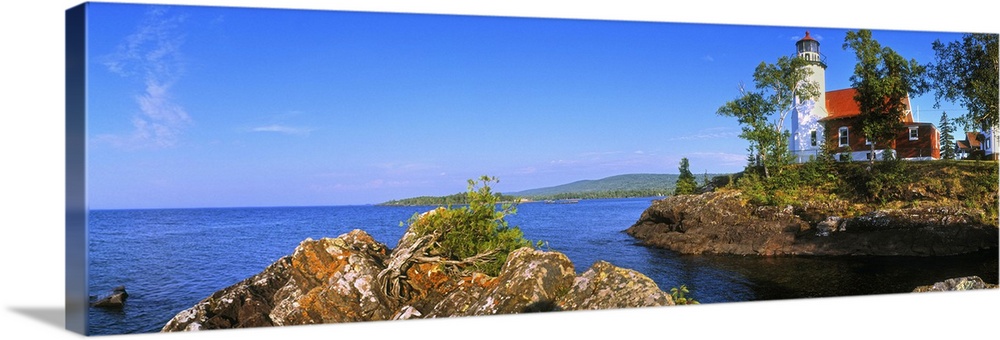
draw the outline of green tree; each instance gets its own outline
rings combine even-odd
[[[679,175],[676,182],[674,195],[681,195],[694,194],[697,187],[697,180],[689,168],[689,162],[687,158],[682,158],[679,164]]]
[[[843,48],[853,50],[857,59],[854,73],[850,79],[857,92],[854,99],[858,102],[860,111],[860,123],[863,135],[871,142],[870,150],[874,156],[876,144],[890,145],[898,131],[903,128],[903,118],[908,109],[908,96],[921,94],[929,88],[925,78],[926,68],[912,59],[908,61],[889,47],[883,47],[873,38],[870,30],[847,31]],[[871,157],[870,163],[874,165],[875,157]]]
[[[948,117],[947,112],[942,112],[942,114],[939,125],[939,143],[941,150],[941,158],[951,160],[956,158],[956,145],[952,135],[954,132],[954,125]]]
[[[942,99],[959,102],[969,112],[957,119],[968,129],[986,130],[998,125],[998,73],[1000,73],[1000,62],[998,62],[998,34],[965,34],[961,41],[955,41],[945,44],[938,40],[931,44],[935,52],[935,63],[927,65],[932,86],[935,91],[935,107],[939,108]]]
[[[753,75],[755,88],[752,92],[740,85],[740,97],[721,106],[716,113],[720,115],[737,118],[742,127],[741,137],[749,142],[749,166],[762,167],[766,179],[771,176],[770,170],[788,164],[791,160],[788,150],[788,132],[783,130],[784,120],[794,110],[795,98],[816,98],[819,94],[818,83],[807,81],[812,71],[805,67],[809,61],[795,57],[780,57],[774,65],[762,61],[757,67]]]

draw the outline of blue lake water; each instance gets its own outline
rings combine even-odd
[[[136,210],[95,210],[88,213],[88,287],[91,296],[105,295],[118,285],[125,285],[130,295],[123,310],[90,309],[88,327],[89,334],[111,334],[157,332],[174,315],[212,294],[259,272],[272,262],[290,253],[305,238],[335,237],[354,229],[362,229],[390,247],[394,247],[405,230],[399,223],[434,207],[335,206],[328,207],[221,208]],[[564,253],[572,260],[579,274],[600,259],[650,276],[664,291],[685,283],[691,290],[691,296],[703,303],[712,303],[909,292],[915,287],[952,277],[978,275],[988,282],[998,283],[998,256],[996,252],[949,257],[925,258],[903,257],[864,257],[766,258],[735,256],[691,256],[643,246],[622,231],[634,223],[651,202],[651,198],[583,200],[575,204],[526,203],[518,206],[518,213],[508,218],[510,225],[520,226],[528,239],[545,241],[548,249]]]

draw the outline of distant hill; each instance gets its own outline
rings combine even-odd
[[[662,195],[667,195],[673,192],[678,175],[674,174],[625,174],[594,180],[583,180],[555,186],[507,193],[505,195],[521,197],[544,197],[571,194],[580,194],[615,191],[628,192],[642,191],[647,192],[658,192]]]
[[[625,174],[594,180],[585,180],[549,187],[526,190],[516,192],[502,193],[503,199],[512,201],[516,198],[523,198],[533,200],[584,199],[666,196],[673,193],[678,176],[677,174]],[[409,198],[385,202],[380,205],[434,205],[465,204],[465,192],[452,195],[436,197],[429,196]],[[704,175],[696,175],[697,183],[702,184]],[[707,174],[711,178],[720,174]]]

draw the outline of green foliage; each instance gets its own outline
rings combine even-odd
[[[471,264],[475,270],[494,276],[498,273],[510,252],[519,248],[532,246],[532,242],[525,239],[521,230],[516,226],[510,227],[504,217],[516,213],[516,205],[512,203],[502,203],[499,195],[492,192],[488,184],[497,182],[496,177],[482,176],[478,181],[468,180],[468,204],[457,208],[440,208],[429,214],[415,215],[410,219],[411,230],[419,236],[431,234],[439,234],[438,241],[429,248],[429,254],[459,261],[475,257],[485,257],[488,261],[478,261]]]
[[[682,285],[679,287],[675,287],[670,289],[670,293],[673,300],[676,305],[684,305],[701,304],[691,297],[687,296],[690,292],[686,285]]]
[[[787,143],[781,137],[780,131],[772,128],[768,119],[769,113],[768,103],[761,92],[754,92],[750,93],[744,93],[741,97],[727,103],[718,109],[717,114],[732,117],[736,117],[741,126],[741,132],[740,137],[748,141],[748,166],[764,166],[766,175],[770,159],[769,157],[779,153],[782,147],[787,148]]]
[[[980,208],[984,210],[984,214],[983,219],[989,221],[997,221],[1000,204],[998,204],[998,186],[1000,182],[1000,172],[997,171],[997,162],[993,161],[977,161],[975,162],[966,162],[967,166],[972,168],[971,172],[979,174],[975,176],[963,176],[960,180],[961,186],[964,190],[960,193],[959,197],[963,203],[968,208]]]
[[[913,60],[908,61],[890,48],[881,46],[872,36],[869,30],[847,31],[843,46],[845,50],[850,49],[854,51],[857,59],[854,73],[851,77],[852,85],[857,91],[854,99],[858,102],[860,111],[860,124],[863,135],[872,142],[870,151],[874,153],[876,144],[888,145],[902,127],[903,118],[906,111],[909,95],[918,95],[926,91],[929,86],[925,79],[926,67]],[[873,156],[871,164],[876,160]]]
[[[771,193],[766,182],[755,172],[747,172],[738,178],[735,187],[742,192],[749,202],[759,205],[771,205],[772,203]]]
[[[736,188],[740,190],[749,202],[758,205],[782,206],[796,203],[796,198],[798,195],[800,186],[802,182],[800,171],[788,171],[799,167],[793,165],[789,165],[781,172],[771,177],[763,177],[760,170],[749,169],[741,176],[736,180]]]
[[[957,101],[969,111],[959,119],[967,129],[986,130],[998,124],[998,73],[1000,66],[998,59],[998,34],[965,34],[960,42],[956,41],[945,44],[937,40],[931,45],[935,52],[935,63],[927,65],[930,70],[928,74],[935,92],[936,108],[940,106],[941,99]]]
[[[886,150],[887,157],[882,161],[873,165],[860,163],[847,163],[840,167],[840,172],[847,185],[844,187],[853,189],[852,196],[866,199],[862,201],[884,203],[894,200],[903,200],[909,184],[914,182],[915,176],[909,168],[909,162],[888,157],[890,150]]]
[[[819,85],[805,80],[811,75],[811,70],[805,67],[809,61],[793,57],[782,57],[774,64],[760,63],[754,73],[755,91],[748,91],[740,87],[741,97],[726,103],[717,110],[717,115],[736,117],[742,127],[740,137],[750,142],[748,162],[751,167],[762,167],[764,176],[770,178],[772,168],[780,169],[784,165],[789,163],[791,159],[788,149],[788,134],[782,130],[786,116],[793,110],[796,97],[805,98],[816,98],[819,94]]]
[[[872,164],[865,162],[835,162],[822,155],[815,160],[801,164],[791,164],[786,166],[783,172],[771,178],[764,178],[757,169],[748,168],[745,172],[734,175],[735,184],[731,187],[740,191],[749,204],[764,206],[783,206],[804,207],[813,202],[829,202],[833,200],[872,207],[877,206],[919,206],[924,202],[948,205],[959,204],[980,214],[979,219],[987,223],[996,223],[1000,208],[1000,173],[997,161],[906,161],[888,157],[883,161]]]
[[[689,168],[689,162],[687,158],[682,158],[679,164],[679,175],[676,182],[674,194],[677,195],[683,195],[694,194],[698,186],[697,181],[695,177]]]
[[[939,125],[939,145],[941,149],[941,159],[952,160],[956,158],[956,143],[952,135],[955,131],[953,123],[948,117],[947,112],[942,112]]]
[[[808,162],[802,164],[797,167],[799,182],[792,184],[813,187],[820,190],[829,190],[835,188],[839,179],[835,169],[836,163],[833,156],[835,152],[829,143],[822,143],[820,149],[820,151],[817,157]],[[797,171],[791,171],[790,176]]]

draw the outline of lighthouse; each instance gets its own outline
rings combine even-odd
[[[819,120],[828,116],[826,105],[825,70],[826,69],[825,58],[820,52],[820,42],[811,37],[807,30],[804,37],[796,42],[796,57],[807,61],[806,68],[812,71],[810,76],[805,80],[816,83],[819,89],[819,98],[804,98],[796,97],[794,113],[792,117],[790,149],[797,162],[805,162],[818,155],[822,144],[824,140],[823,127]]]

